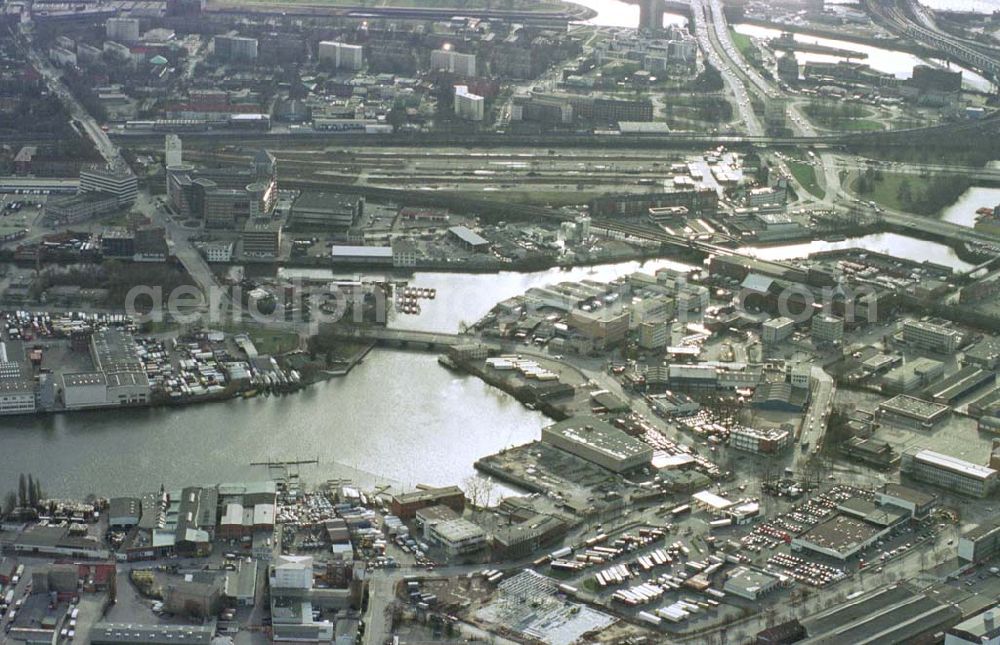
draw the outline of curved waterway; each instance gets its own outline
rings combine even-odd
[[[619,0],[570,0],[576,4],[586,7],[596,12],[595,16],[585,23],[589,24],[608,27],[637,28],[639,20],[639,5],[623,2]],[[664,26],[673,24],[681,26],[687,26],[687,17],[672,13],[664,13]]]
[[[302,467],[302,476],[312,482],[340,476],[365,485],[459,484],[474,473],[473,462],[481,456],[537,439],[545,417],[472,377],[456,374],[439,366],[431,353],[376,350],[346,377],[321,383],[289,396],[236,400],[176,408],[103,411],[0,420],[0,493],[15,487],[19,472],[36,474],[49,494],[81,496],[91,492],[106,495],[140,492],[157,488],[268,477],[267,468],[249,466],[255,460],[319,459],[319,465]],[[437,299],[425,303],[422,316],[396,318],[394,326],[437,331],[456,331],[461,321],[474,322],[501,300],[550,283],[587,279],[609,281],[637,270],[651,272],[664,267],[684,270],[696,268],[668,258],[525,273],[474,274],[419,272],[407,278],[416,286],[438,288]],[[827,249],[859,247],[921,261],[927,259],[962,270],[968,268],[947,246],[884,233],[838,242],[813,242],[755,249],[757,256],[772,259],[788,259]],[[332,271],[305,271],[316,277],[332,277]]]
[[[927,64],[942,68],[947,65],[942,61],[932,59],[927,60],[910,53],[847,41],[825,38],[799,33],[795,33],[794,38],[797,42],[821,45],[838,49],[867,54],[867,58],[860,58],[856,61],[868,65],[874,70],[889,74],[901,79],[911,78],[914,65]],[[736,32],[756,38],[767,40],[780,36],[780,29],[740,23],[733,26]],[[992,84],[981,75],[971,70],[953,65],[952,69],[962,69],[963,83],[966,87],[982,91],[990,91]],[[842,57],[811,52],[796,51],[795,56],[800,64],[816,62],[835,62],[846,59]]]
[[[459,484],[474,473],[473,463],[479,457],[538,438],[546,418],[476,378],[454,373],[439,366],[431,352],[374,351],[346,377],[324,382],[285,397],[260,397],[176,408],[124,410],[67,414],[0,422],[0,492],[15,488],[21,471],[39,476],[47,493],[56,495],[119,494],[156,490],[162,482],[166,487],[268,478],[267,467],[250,467],[251,461],[318,459],[319,465],[302,466],[302,477],[314,482],[341,476],[365,485],[387,484],[410,488],[419,483],[438,485]]]

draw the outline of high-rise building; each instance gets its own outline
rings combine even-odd
[[[182,143],[180,137],[174,134],[167,134],[165,137],[165,167],[182,165]]]
[[[224,61],[251,61],[256,60],[258,53],[258,41],[254,38],[248,38],[236,36],[224,36],[220,35],[214,37],[213,44],[215,56]]]
[[[638,28],[642,30],[657,31],[663,29],[664,8],[662,0],[640,0],[640,4],[639,23]]]
[[[820,314],[813,317],[811,323],[811,333],[814,342],[838,342],[843,339],[844,329],[844,323],[843,319],[833,316],[825,314]]]
[[[485,101],[484,97],[471,93],[466,85],[456,85],[454,89],[455,93],[454,100],[454,112],[460,118],[473,121],[483,121],[485,113]]]
[[[131,205],[135,200],[138,193],[138,185],[136,177],[126,165],[112,167],[108,166],[103,167],[97,166],[81,170],[79,189],[81,193],[96,192],[104,192],[116,197],[120,206]]]
[[[106,33],[106,37],[111,40],[123,43],[133,43],[139,41],[139,20],[135,18],[113,17],[107,20],[105,25]]]
[[[431,52],[430,66],[432,71],[443,71],[455,74],[461,76],[471,77],[476,75],[476,56],[473,54],[465,54],[444,49]]]
[[[318,58],[321,63],[332,63],[333,67],[340,69],[358,70],[362,68],[363,64],[363,47],[359,45],[353,45],[331,41],[321,41],[318,46]]]

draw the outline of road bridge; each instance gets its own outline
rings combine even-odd
[[[1000,78],[1000,57],[993,51],[987,51],[960,38],[933,28],[930,21],[920,22],[911,18],[906,14],[921,15],[919,7],[911,0],[865,0],[865,6],[869,13],[894,31],[941,52],[958,61],[969,65],[995,79]]]
[[[475,342],[475,339],[469,336],[439,332],[432,332],[391,328],[379,326],[359,326],[348,328],[336,328],[332,331],[334,336],[346,339],[362,341],[373,341],[380,344],[438,351],[466,342]]]

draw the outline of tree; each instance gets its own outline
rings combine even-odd
[[[36,507],[38,501],[35,495],[36,491],[33,475],[30,472],[27,477],[27,505],[32,508]]]
[[[912,191],[910,183],[908,179],[904,179],[900,184],[897,193],[897,198],[904,207],[908,206],[912,201]]]
[[[27,489],[27,481],[24,473],[19,474],[18,495],[18,505],[23,507],[27,505],[28,498]]]
[[[6,495],[4,499],[2,510],[2,515],[6,515],[12,512],[17,506],[17,494],[13,491],[9,491]]]

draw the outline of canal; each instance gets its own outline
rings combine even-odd
[[[376,350],[347,377],[321,383],[290,396],[239,400],[179,408],[92,412],[32,418],[5,419],[0,424],[0,493],[15,487],[19,472],[33,472],[52,495],[117,494],[190,484],[268,477],[267,468],[248,466],[252,461],[319,458],[319,466],[303,466],[302,475],[308,482],[343,476],[363,485],[387,484],[408,487],[419,483],[442,484],[460,483],[474,474],[473,461],[484,455],[536,439],[546,419],[477,379],[453,373],[439,366],[431,353]],[[636,270],[653,271],[662,267],[684,269],[692,267],[667,259],[525,273],[475,274],[419,272],[411,277],[413,285],[438,288],[438,299],[426,302],[424,315],[396,320],[395,325],[418,329],[456,331],[460,321],[474,322],[500,300],[552,282],[586,279],[608,281]],[[786,259],[825,249],[859,247],[918,260],[928,259],[962,269],[968,268],[947,246],[884,233],[840,242],[816,242],[754,249],[761,258]]]

